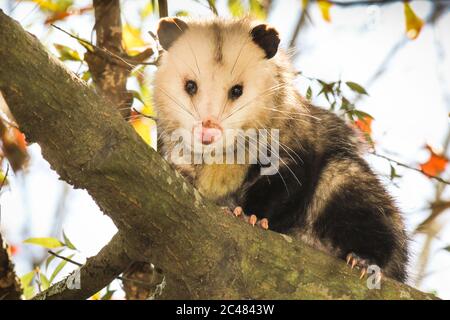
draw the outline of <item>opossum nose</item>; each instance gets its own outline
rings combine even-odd
[[[223,130],[219,123],[213,119],[209,118],[203,120],[201,124],[195,128],[194,127],[195,134],[198,138],[204,145],[208,145],[220,139]]]

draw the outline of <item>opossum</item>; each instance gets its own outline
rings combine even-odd
[[[360,140],[353,129],[333,112],[314,106],[298,92],[293,83],[296,73],[287,56],[279,47],[280,35],[273,27],[247,18],[234,20],[217,18],[199,19],[164,18],[159,21],[157,35],[163,52],[154,79],[154,101],[158,116],[158,149],[204,196],[222,206],[229,207],[236,216],[244,217],[249,222],[274,231],[292,235],[319,249],[361,268],[363,275],[369,265],[374,264],[381,268],[384,275],[404,282],[407,276],[408,241],[400,211],[380,181],[363,157]],[[250,128],[270,130],[268,141],[279,141],[279,150],[272,150],[256,162],[224,163],[185,161],[173,161],[173,154],[179,152],[180,145],[187,147],[189,155],[203,155],[214,149],[227,151],[236,149],[236,138]],[[261,162],[269,158],[277,160],[277,170],[270,175],[261,170],[268,167]],[[250,147],[245,145],[245,161],[250,159]],[[191,146],[197,142],[200,149]],[[278,130],[276,140],[273,129]]]

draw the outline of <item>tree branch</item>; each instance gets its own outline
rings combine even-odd
[[[161,267],[167,278],[168,288],[177,288],[171,291],[163,288],[159,298],[221,299],[270,299],[430,299],[434,297],[389,279],[383,280],[380,290],[369,289],[356,270],[350,270],[343,262],[316,250],[288,236],[254,228],[222,212],[216,205],[202,199],[201,195],[179,174],[173,171],[169,165],[143,141],[117,111],[65,68],[61,62],[51,56],[36,38],[26,33],[19,24],[0,12],[0,60],[2,64],[0,71],[0,87],[11,110],[29,142],[38,142],[44,156],[63,179],[78,188],[86,189],[105,214],[109,215],[124,236],[124,249],[130,259],[151,262]]]
[[[11,258],[8,252],[8,247],[0,233],[0,300],[17,300],[21,298],[22,292],[20,281],[16,274],[14,270],[14,266],[11,260]]]
[[[89,258],[85,264],[63,280],[50,287],[50,288],[36,295],[33,299],[38,300],[55,300],[78,299],[86,299],[98,292],[112,281],[130,265],[131,261],[125,251],[124,241],[118,232],[112,239],[95,257]]]
[[[167,0],[158,0],[158,2],[159,14],[160,18],[167,17],[168,15],[168,5]]]

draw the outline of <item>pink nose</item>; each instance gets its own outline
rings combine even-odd
[[[204,145],[208,145],[218,140],[222,135],[222,127],[215,121],[211,119],[205,119],[207,120],[203,120],[201,125],[198,125],[195,129],[194,127],[195,134]]]

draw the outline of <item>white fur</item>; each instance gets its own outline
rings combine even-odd
[[[221,64],[215,61],[215,49],[214,32],[211,21],[188,21],[189,28],[185,31],[163,55],[154,80],[155,89],[154,98],[159,118],[166,120],[170,119],[171,124],[186,131],[185,141],[191,141],[192,129],[204,119],[209,117],[217,120],[224,130],[256,127],[255,119],[261,119],[267,111],[263,108],[271,107],[271,99],[267,99],[267,91],[277,84],[273,75],[276,73],[275,64],[266,59],[264,51],[251,40],[250,33],[253,26],[251,22],[246,20],[232,21],[216,20],[222,30],[223,40],[222,52],[223,58]],[[238,84],[243,85],[243,95],[233,102],[228,97],[228,93],[231,87]],[[184,87],[187,80],[195,80],[198,86],[198,93],[191,98],[185,91]]]

